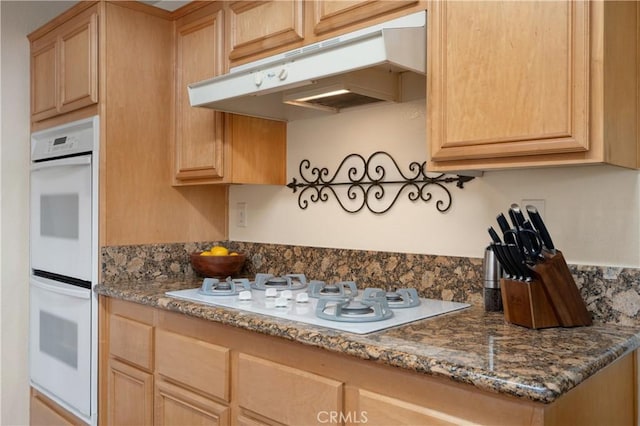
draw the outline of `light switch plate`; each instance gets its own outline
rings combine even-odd
[[[247,227],[247,203],[245,202],[238,202],[237,205],[237,226],[240,227]]]

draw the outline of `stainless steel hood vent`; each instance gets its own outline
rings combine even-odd
[[[319,111],[334,113],[350,107],[385,101],[398,102],[401,81],[406,72],[424,75],[426,53],[425,12],[419,12],[331,39],[231,69],[228,74],[192,84],[188,87],[191,105],[239,114],[286,121],[306,116],[298,111],[300,106],[309,107]]]

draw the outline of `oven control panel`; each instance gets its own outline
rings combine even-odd
[[[91,153],[95,147],[93,142],[95,138],[94,132],[98,125],[93,126],[93,119],[85,119],[74,123],[70,123],[56,128],[42,131],[32,134],[32,144],[31,161],[43,160],[84,153]]]

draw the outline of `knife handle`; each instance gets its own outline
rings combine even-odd
[[[541,216],[537,210],[534,206],[528,205],[526,208],[528,214],[534,227],[535,227],[539,234],[543,244],[550,253],[555,254],[556,250],[552,240],[544,222]]]
[[[509,232],[511,228],[504,214],[500,213],[496,218],[496,220],[503,234],[505,244],[506,243],[516,243],[515,237],[511,234],[507,233]]]
[[[488,232],[491,238],[494,243],[502,243],[502,242],[499,236],[493,227],[489,227],[488,230]]]

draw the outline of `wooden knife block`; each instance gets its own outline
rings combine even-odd
[[[549,255],[541,262],[530,268],[534,277],[533,281],[525,282],[501,278],[501,290],[505,319],[511,323],[534,329],[553,327],[559,326],[563,327],[586,326],[592,324],[591,314],[589,313],[561,252],[557,251],[555,255]]]

